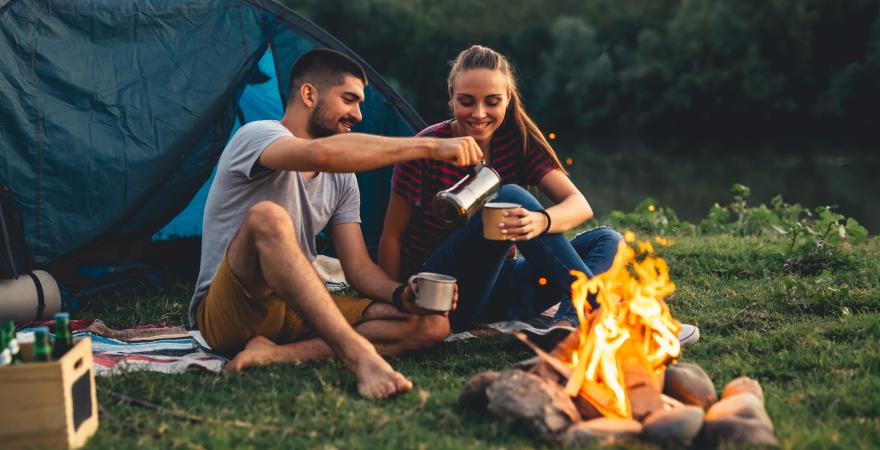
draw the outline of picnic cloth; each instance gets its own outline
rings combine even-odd
[[[224,357],[211,352],[198,330],[187,330],[183,327],[164,324],[145,324],[135,328],[118,330],[112,329],[101,321],[73,320],[71,326],[75,340],[86,336],[91,337],[95,376],[110,376],[133,371],[147,371],[171,374],[183,373],[187,371],[201,369],[216,373],[220,372],[227,361]],[[540,318],[529,323],[517,321],[506,321],[479,325],[469,330],[450,335],[444,342],[452,342],[528,330],[542,335],[546,330]],[[36,326],[53,326],[53,321],[28,324],[18,333],[18,338],[22,343],[33,342],[32,328]]]
[[[165,373],[181,373],[193,369],[201,368],[218,374],[228,359],[210,352],[198,330],[188,331],[181,327],[128,329],[119,331],[110,329],[98,320],[87,329],[73,333],[75,338],[83,336],[91,337],[95,370],[97,376],[110,376],[118,373],[142,370]]]
[[[71,323],[75,339],[87,336],[91,338],[95,375],[100,376],[109,376],[132,371],[148,371],[173,374],[185,372],[194,369],[202,369],[216,373],[220,372],[227,359],[212,353],[197,330],[189,331],[182,327],[163,324],[145,324],[132,329],[116,330],[107,327],[101,320],[87,321],[78,320]],[[32,325],[52,325],[52,321],[40,324],[31,324],[17,335],[22,342],[33,341]]]

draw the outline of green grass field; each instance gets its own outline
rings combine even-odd
[[[809,276],[788,275],[782,270],[788,247],[784,240],[721,236],[679,237],[674,244],[657,251],[668,260],[678,290],[668,301],[677,320],[698,325],[703,335],[699,343],[685,348],[682,360],[698,363],[709,373],[719,391],[732,379],[744,374],[759,379],[766,393],[767,406],[783,448],[817,448],[864,449],[880,447],[880,242],[876,237],[856,247],[841,243],[834,256],[835,268],[822,274]],[[210,448],[530,448],[538,446],[515,425],[462,409],[455,403],[462,384],[479,371],[504,369],[530,355],[512,336],[500,336],[443,345],[428,352],[391,358],[390,362],[416,383],[412,393],[385,401],[364,400],[357,395],[354,380],[338,362],[266,367],[227,377],[201,372],[170,376],[147,372],[98,379],[99,401],[108,413],[88,447],[113,449],[141,447]],[[183,325],[192,282],[180,281],[161,297],[100,299],[86,303],[77,318],[100,318],[113,328],[163,321]],[[122,394],[206,419],[200,423],[120,402],[111,393]],[[642,443],[627,448],[652,448]]]

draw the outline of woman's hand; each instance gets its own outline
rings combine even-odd
[[[524,241],[532,239],[542,234],[547,228],[548,220],[544,213],[531,211],[521,207],[504,211],[504,220],[498,224],[502,234],[510,236],[510,241]]]

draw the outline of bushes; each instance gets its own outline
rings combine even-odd
[[[847,245],[865,243],[869,232],[853,218],[848,218],[836,212],[834,206],[821,206],[811,210],[796,204],[787,204],[780,195],[773,198],[770,207],[763,204],[754,207],[748,203],[752,191],[746,186],[736,183],[731,190],[734,199],[726,206],[715,204],[710,208],[705,219],[697,225],[679,220],[672,209],[658,205],[655,199],[649,197],[644,200],[631,212],[613,211],[599,222],[620,229],[629,229],[641,234],[676,235],[713,235],[724,234],[774,239],[781,236],[787,239],[786,249],[783,255],[784,262],[780,268],[784,273],[811,276],[843,268],[850,268],[855,265],[850,256],[841,249]]]

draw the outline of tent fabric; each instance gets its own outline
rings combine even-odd
[[[48,263],[96,241],[118,241],[200,234],[201,220],[198,192],[205,187],[222,149],[236,127],[251,120],[281,117],[291,65],[303,52],[316,47],[331,47],[350,55],[364,65],[370,82],[362,110],[365,120],[354,130],[392,136],[413,135],[425,122],[357,55],[323,30],[287,8],[268,0],[12,0],[0,4],[0,184],[7,185],[23,217],[26,239],[38,263]],[[377,240],[389,193],[390,168],[359,174],[365,237]]]

